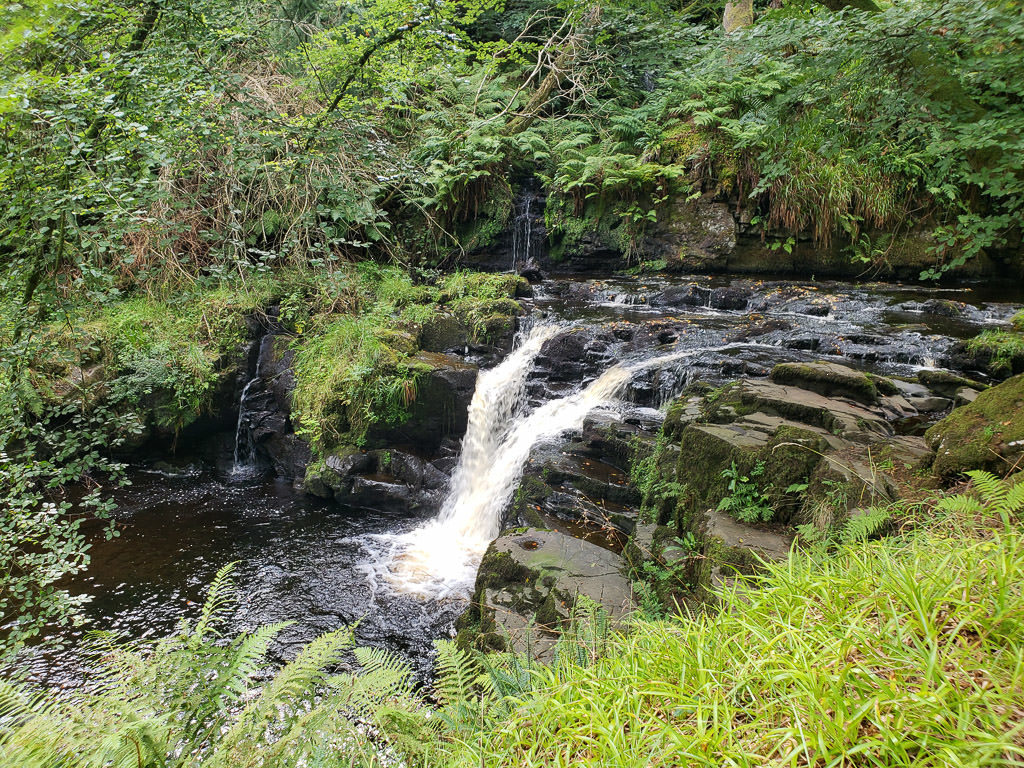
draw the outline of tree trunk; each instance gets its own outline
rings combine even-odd
[[[727,34],[739,29],[753,25],[753,0],[730,0],[726,4],[723,16],[723,26],[724,30]]]

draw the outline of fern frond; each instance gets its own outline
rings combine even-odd
[[[237,562],[231,562],[219,569],[209,587],[206,600],[195,628],[191,633],[194,638],[200,642],[204,641],[208,634],[217,635],[217,627],[224,622],[226,609],[234,601],[234,584],[231,575]]]
[[[1010,490],[1008,484],[990,472],[982,470],[973,470],[967,472],[985,505],[996,510],[1003,509],[1006,498]]]
[[[890,520],[892,516],[891,510],[886,507],[871,507],[846,521],[840,533],[840,542],[847,544],[864,541],[882,530]]]

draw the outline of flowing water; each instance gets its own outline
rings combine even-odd
[[[581,427],[584,419],[595,407],[612,402],[629,380],[630,371],[617,365],[584,388],[521,413],[527,374],[544,341],[553,337],[561,328],[556,325],[536,325],[524,341],[502,364],[480,376],[470,409],[469,425],[459,462],[453,474],[451,488],[436,519],[409,533],[396,538],[389,553],[389,580],[401,591],[428,597],[446,597],[453,594],[469,595],[480,560],[490,542],[499,534],[504,511],[518,485],[525,464],[534,445]]]
[[[912,376],[923,367],[956,367],[955,342],[1007,321],[1021,297],[961,289],[950,291],[884,284],[771,282],[751,279],[664,277],[550,280],[539,287],[529,307],[533,322],[506,359],[480,374],[470,408],[469,424],[447,493],[436,507],[413,512],[400,503],[374,511],[318,501],[282,482],[251,477],[245,469],[253,463],[244,391],[232,462],[221,473],[199,465],[160,472],[141,467],[132,471],[133,486],[118,493],[116,523],[122,535],[109,541],[95,534],[90,571],[63,584],[73,593],[91,595],[86,627],[55,631],[67,647],[61,652],[40,654],[30,661],[35,678],[57,684],[79,684],[82,646],[86,631],[111,629],[133,638],[157,636],[172,631],[178,618],[196,616],[207,584],[221,565],[236,560],[240,606],[229,630],[249,630],[267,622],[295,619],[274,651],[282,659],[319,634],[358,621],[357,638],[361,643],[390,648],[412,659],[422,674],[429,674],[432,641],[449,634],[472,586],[479,558],[503,524],[503,515],[535,450],[555,450],[596,411],[615,408],[657,425],[657,408],[695,379],[716,383],[743,375],[764,376],[775,362],[830,358],[889,375]]]

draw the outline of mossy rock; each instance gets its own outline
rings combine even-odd
[[[877,402],[879,398],[879,390],[873,378],[862,372],[839,364],[819,361],[810,363],[783,363],[775,366],[770,373],[771,380],[779,384],[796,386],[829,397],[837,396],[850,398],[869,405]],[[897,389],[890,383],[888,394],[894,394]]]
[[[514,496],[512,504],[512,512],[521,520],[531,527],[540,528],[547,527],[541,512],[546,501],[555,492],[550,486],[539,478],[533,475],[525,475],[522,480]]]
[[[327,455],[309,464],[306,469],[302,487],[312,495],[329,499],[348,492],[355,474],[369,470],[374,462],[372,457],[353,445],[343,445],[335,448]]]
[[[937,370],[923,370],[918,373],[919,382],[942,397],[953,398],[958,390],[964,387],[980,390],[985,389],[988,385],[947,371]]]
[[[1024,456],[1024,375],[1018,375],[979,394],[973,403],[956,409],[945,419],[928,430],[925,435],[928,445],[936,454],[931,468],[936,475],[950,480],[968,471],[980,469],[1003,475],[1015,468]]]
[[[419,340],[422,350],[429,352],[448,352],[454,350],[459,350],[470,344],[473,336],[471,326],[451,314],[439,311],[429,322],[424,323],[420,331]]]
[[[618,620],[633,607],[632,589],[624,574],[625,564],[620,555],[559,532],[530,528],[504,534],[491,544],[481,563],[471,609],[460,622],[460,643],[480,648],[493,648],[508,645],[519,652],[551,651],[551,634],[570,613],[575,600],[582,595],[602,606],[613,620]],[[537,631],[548,635],[547,642],[538,642]]]

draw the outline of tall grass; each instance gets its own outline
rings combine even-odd
[[[725,589],[721,607],[703,615],[658,622],[641,621],[613,639],[608,655],[595,664],[541,669],[535,691],[517,699],[508,716],[485,727],[482,735],[452,744],[450,765],[539,766],[988,766],[1024,764],[1024,545],[1019,527],[993,531],[947,524],[907,538],[846,546],[833,558],[794,553],[789,560]]]

